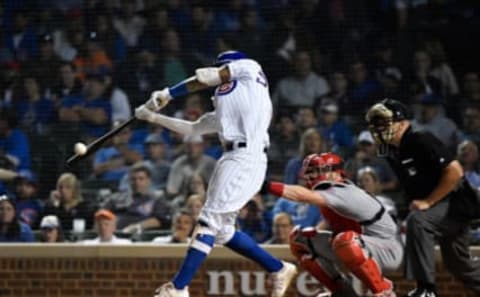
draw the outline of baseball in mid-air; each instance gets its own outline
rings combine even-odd
[[[86,154],[87,150],[87,146],[83,143],[81,142],[77,142],[74,146],[74,150],[75,154],[79,155],[83,155]]]

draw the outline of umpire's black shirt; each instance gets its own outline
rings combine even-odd
[[[439,182],[441,178],[443,170],[453,159],[453,157],[440,140],[430,133],[425,131],[413,131],[410,126],[404,134],[398,147],[390,147],[390,155],[386,158],[398,177],[403,187],[409,202],[413,200],[423,199],[432,192]]]

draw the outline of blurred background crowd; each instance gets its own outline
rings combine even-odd
[[[167,242],[186,242],[203,203],[212,169],[223,150],[216,137],[188,138],[142,122],[125,129],[91,157],[72,168],[65,168],[65,161],[72,153],[73,143],[80,141],[89,142],[130,117],[133,109],[147,99],[152,91],[174,84],[192,75],[195,68],[211,64],[218,52],[233,49],[240,50],[261,63],[267,75],[275,113],[271,128],[269,154],[269,178],[302,184],[300,171],[303,158],[308,154],[334,150],[344,158],[349,178],[383,201],[400,224],[408,212],[397,180],[388,164],[376,155],[376,146],[364,120],[365,108],[386,96],[409,104],[414,128],[429,130],[445,143],[463,164],[468,180],[480,189],[478,148],[480,141],[480,47],[474,40],[480,33],[480,8],[475,0],[239,0],[221,1],[151,0],[3,0],[0,13],[0,196],[0,228],[0,242],[25,241],[81,241],[85,243],[142,241]],[[322,218],[316,207],[257,194],[240,212],[238,226],[259,242],[287,243],[289,231],[297,224],[308,226],[321,224]],[[211,90],[176,99],[162,112],[193,121],[212,108]]]

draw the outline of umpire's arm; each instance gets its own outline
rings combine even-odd
[[[439,201],[443,199],[452,191],[457,187],[463,175],[463,170],[461,164],[457,160],[453,160],[442,170],[442,175],[438,184],[433,190],[424,200],[426,202],[431,206],[432,206]]]

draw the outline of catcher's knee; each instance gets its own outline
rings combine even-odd
[[[310,247],[308,245],[307,241],[302,233],[302,229],[300,225],[298,225],[294,227],[290,233],[289,238],[289,246],[291,253],[297,260],[297,261],[301,262],[302,257],[305,255],[311,255]]]
[[[360,265],[368,259],[362,240],[359,234],[353,231],[347,231],[337,234],[332,242],[332,246],[334,251],[336,255],[345,265],[349,266],[353,266]]]

